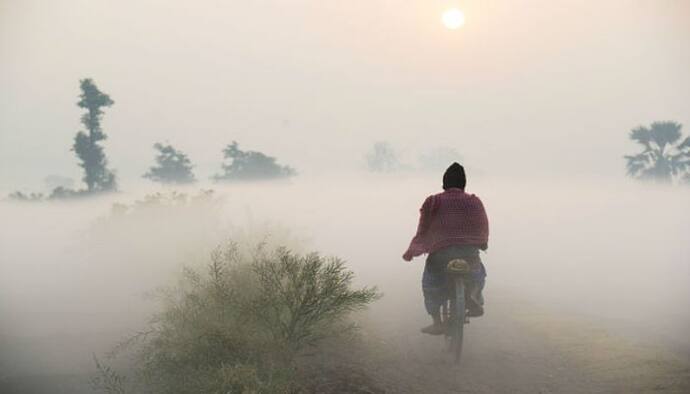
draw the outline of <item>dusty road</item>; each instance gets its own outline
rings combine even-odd
[[[319,380],[319,372],[327,371],[330,377],[315,385],[317,392],[462,393],[628,393],[648,392],[690,393],[690,364],[684,356],[648,342],[626,338],[583,318],[545,311],[496,292],[491,294],[486,316],[474,320],[467,326],[465,346],[461,366],[453,365],[449,354],[445,353],[443,338],[421,335],[417,329],[426,323],[417,303],[421,301],[413,294],[408,294],[409,300],[400,300],[401,294],[395,294],[387,302],[385,298],[365,317],[362,346],[335,349],[317,362],[323,369],[314,373],[314,379]],[[5,376],[0,381],[0,393],[91,393],[88,383],[89,376],[84,371],[71,373],[64,369],[40,373]],[[69,352],[72,359],[81,352],[85,360],[90,359],[89,341],[49,342],[38,340],[23,342],[26,357],[58,356],[62,352]],[[399,308],[404,304],[406,309],[388,313],[394,305]]]
[[[688,358],[647,341],[641,341],[621,336],[581,317],[574,317],[543,310],[494,294],[486,316],[475,320],[467,326],[465,347],[460,367],[452,364],[450,355],[444,352],[443,338],[424,336],[417,329],[427,323],[417,312],[417,304],[408,304],[410,313],[399,314],[408,317],[378,322],[375,329],[366,334],[367,347],[356,351],[348,349],[350,361],[354,366],[366,358],[370,359],[359,370],[360,376],[366,376],[371,380],[361,392],[441,393],[642,393],[651,392],[690,393],[690,365]],[[343,387],[341,381],[341,387],[329,386],[332,392],[357,392],[356,386]]]

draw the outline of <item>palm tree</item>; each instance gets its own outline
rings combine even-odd
[[[650,128],[642,126],[632,129],[629,135],[630,139],[642,145],[645,150],[635,155],[626,155],[628,175],[638,179],[649,180],[665,183],[670,183],[676,177],[688,176],[688,170],[690,170],[690,136],[681,141],[682,136],[681,132],[682,124],[670,121],[652,123]]]

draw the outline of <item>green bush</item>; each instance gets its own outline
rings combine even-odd
[[[231,243],[218,248],[212,253],[207,270],[201,271],[187,268],[178,286],[164,293],[165,307],[153,320],[149,330],[128,340],[120,347],[134,349],[136,364],[135,384],[143,386],[138,391],[169,393],[256,393],[299,392],[301,386],[294,367],[295,357],[308,348],[317,348],[321,340],[341,335],[354,327],[347,322],[348,313],[365,307],[379,296],[375,288],[351,289],[353,276],[340,259],[321,256],[315,253],[300,256],[284,248],[270,248],[263,244],[247,252]]]
[[[257,281],[256,293],[249,304],[251,315],[257,319],[256,323],[268,329],[274,342],[285,345],[288,356],[294,355],[306,346],[316,344],[319,340],[330,337],[349,328],[344,318],[351,312],[366,305],[377,297],[374,289],[350,290],[353,274],[345,268],[344,262],[338,258],[325,259],[317,253],[302,256],[294,254],[284,248],[280,248],[270,255],[262,255],[253,263],[252,269]]]

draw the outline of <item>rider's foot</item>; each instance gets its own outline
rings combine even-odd
[[[468,308],[467,315],[469,317],[479,317],[483,315],[484,313],[484,308],[480,305],[475,305]]]
[[[432,335],[442,335],[446,333],[446,329],[442,324],[438,323],[434,323],[434,324],[428,326],[421,329],[421,332],[424,333]]]

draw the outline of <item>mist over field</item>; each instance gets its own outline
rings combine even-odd
[[[127,356],[111,359],[106,355],[127,338],[144,331],[162,313],[173,321],[179,304],[166,304],[163,290],[193,288],[229,240],[244,248],[260,245],[342,258],[354,275],[352,289],[379,289],[342,320],[360,330],[352,342],[332,341],[273,375],[259,366],[275,363],[272,353],[218,373],[233,382],[278,381],[298,369],[310,392],[479,392],[687,392],[690,388],[690,85],[690,3],[682,0],[654,1],[403,1],[330,2],[310,1],[212,1],[0,0],[0,393],[94,393],[95,360],[103,360],[128,379],[141,366]],[[456,160],[467,169],[467,191],[482,198],[490,223],[489,249],[481,255],[487,270],[486,314],[466,326],[463,363],[458,369],[447,360],[442,339],[418,333],[430,320],[424,309],[421,281],[425,255],[406,262],[401,258],[416,230],[419,210],[426,196],[441,191],[443,171]],[[244,292],[253,294],[258,280],[240,269],[234,273]],[[448,9],[463,18],[455,28],[445,23]],[[249,333],[238,342],[263,344],[241,318]],[[181,363],[170,375],[196,376]],[[288,386],[263,386],[255,392],[271,392]]]
[[[416,227],[417,211],[425,196],[438,190],[438,176],[407,176],[379,177],[368,175],[342,179],[334,186],[330,179],[298,179],[291,183],[235,185],[217,188],[213,198],[184,209],[150,207],[134,217],[107,220],[112,203],[142,199],[146,192],[118,194],[85,202],[58,202],[41,205],[2,202],[1,302],[3,347],[2,363],[5,374],[51,374],[83,372],[92,370],[91,352],[104,352],[128,334],[141,329],[158,304],[145,294],[176,281],[184,265],[199,266],[213,247],[227,237],[241,239],[243,230],[267,235],[286,245],[304,244],[304,248],[345,258],[357,276],[357,284],[377,285],[385,296],[367,312],[373,325],[390,324],[416,330],[409,322],[422,324],[425,318],[420,287],[423,259],[403,262],[400,257]],[[492,236],[488,252],[483,257],[488,271],[487,316],[496,318],[494,301],[508,297],[517,315],[536,305],[556,313],[596,322],[604,329],[642,343],[659,345],[686,360],[690,346],[686,333],[690,326],[690,279],[688,264],[688,190],[657,189],[623,182],[618,184],[576,183],[544,184],[471,178],[467,190],[481,196],[490,215]],[[482,319],[472,323],[469,337],[482,330]]]

